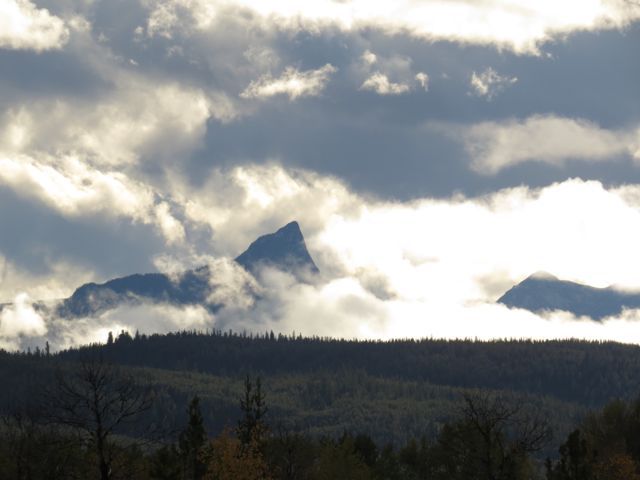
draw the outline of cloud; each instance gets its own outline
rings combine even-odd
[[[69,31],[62,19],[50,14],[48,10],[39,8],[28,0],[0,0],[0,48],[19,50],[33,50],[39,52],[55,49],[61,49],[67,43],[69,36]]]
[[[337,334],[345,338],[369,338],[373,332],[380,332],[387,322],[385,305],[379,301],[354,278],[337,278],[314,284],[300,283],[290,274],[267,268],[260,274],[262,288],[260,298],[250,310],[223,309],[215,315],[215,328],[252,331],[261,333],[267,330],[285,333],[297,332],[306,335],[333,336]]]
[[[67,218],[83,220],[98,215],[103,219],[125,218],[134,222],[155,226],[169,244],[179,244],[186,240],[185,228],[176,215],[175,204],[159,182],[143,172],[145,162],[152,162],[156,169],[177,167],[175,157],[184,157],[200,146],[205,135],[207,122],[212,119],[225,122],[235,118],[237,111],[225,95],[214,89],[208,91],[169,80],[155,81],[142,74],[129,71],[115,60],[105,47],[95,44],[85,31],[76,39],[93,59],[87,61],[108,84],[109,88],[96,89],[91,95],[36,97],[0,112],[0,184],[11,188],[17,196],[38,201]]]
[[[377,55],[369,50],[368,49],[362,54],[361,59],[364,64],[369,67],[377,63],[378,59]]]
[[[334,277],[355,277],[365,285],[378,284],[377,290],[386,290],[413,300],[424,300],[434,296],[456,303],[475,301],[492,301],[502,293],[495,289],[488,293],[484,284],[488,282],[506,287],[537,271],[548,271],[559,277],[599,286],[614,283],[632,288],[640,287],[635,272],[640,266],[633,263],[636,239],[640,237],[640,188],[636,185],[607,189],[599,182],[574,179],[537,189],[525,187],[508,188],[480,197],[425,198],[407,202],[388,202],[354,193],[338,179],[302,170],[288,170],[277,164],[264,166],[247,166],[216,172],[199,189],[189,190],[185,213],[190,221],[210,225],[220,255],[234,257],[259,235],[272,231],[295,218],[300,222],[311,252],[322,271]],[[175,190],[187,190],[187,186],[175,185]]]
[[[472,126],[465,130],[462,136],[465,147],[472,158],[472,167],[480,173],[493,174],[509,166],[531,161],[542,162],[558,166],[574,159],[586,161],[609,161],[620,155],[632,155],[637,158],[640,138],[637,132],[622,130],[607,130],[588,120],[559,117],[552,115],[535,115],[522,120],[510,120],[502,122],[483,122]]]
[[[298,169],[287,169],[274,162],[266,165],[245,165],[226,170],[215,168],[197,189],[178,175],[173,175],[171,188],[177,201],[183,205],[186,218],[191,222],[207,226],[212,230],[217,255],[236,257],[255,239],[266,232],[274,231],[294,219],[301,220],[305,235],[312,234],[322,228],[325,222],[334,215],[356,215],[362,205],[362,200],[356,195],[352,194],[344,184],[333,177],[320,175],[311,171]]]
[[[479,74],[473,71],[471,76],[470,85],[473,91],[473,94],[480,97],[484,97],[488,100],[492,100],[496,95],[510,85],[512,85],[518,81],[517,77],[500,76],[493,68],[489,67]]]
[[[155,161],[189,151],[198,146],[206,132],[206,121],[210,118],[227,121],[235,117],[236,113],[226,98],[207,94],[197,89],[191,89],[175,84],[148,84],[146,78],[117,78],[120,84],[114,93],[85,102],[72,99],[45,100],[10,109],[4,115],[4,135],[0,134],[0,147],[17,152],[44,151],[82,154],[94,162],[112,166],[136,163],[143,157],[153,157]],[[49,127],[53,124],[58,127],[54,130]]]
[[[192,194],[192,201],[199,202],[205,192],[215,192],[201,208],[199,221],[211,224],[216,242],[237,256],[238,246],[295,218],[300,222],[310,250],[323,275],[311,283],[297,283],[291,275],[267,268],[257,276],[258,283],[227,259],[210,260],[216,285],[220,288],[215,299],[228,305],[213,315],[197,307],[186,309],[164,305],[130,305],[72,325],[55,319],[48,323],[47,338],[56,347],[105,339],[108,330],[117,331],[165,332],[183,328],[220,328],[261,332],[266,330],[362,338],[436,337],[455,338],[559,338],[568,337],[640,342],[634,327],[640,319],[640,313],[632,310],[598,324],[560,311],[539,315],[494,304],[495,299],[505,290],[535,271],[546,271],[561,278],[596,286],[613,284],[626,289],[639,289],[637,245],[640,234],[640,185],[606,188],[598,181],[571,180],[537,189],[523,187],[504,189],[482,197],[425,198],[409,202],[390,202],[358,196],[336,179],[304,171],[290,172],[275,164],[267,167],[246,167],[220,172]],[[192,222],[199,217],[187,209]],[[227,188],[216,191],[216,182]]]
[[[367,49],[360,57],[356,68],[357,74],[366,77],[359,89],[364,90],[372,91],[380,95],[399,95],[409,93],[413,88],[412,82],[416,82],[426,91],[428,91],[429,76],[424,72],[412,73],[412,61],[409,57],[400,55],[380,56]],[[391,82],[390,77],[398,80]]]
[[[281,63],[277,52],[273,49],[264,45],[251,45],[243,52],[242,56],[252,65],[262,70],[270,70],[276,68]]]
[[[182,243],[185,239],[186,236],[185,229],[181,222],[172,215],[169,204],[165,202],[161,202],[155,206],[154,210],[156,223],[158,224],[161,232],[170,244]]]
[[[635,251],[640,232],[640,189],[637,185],[607,190],[601,183],[572,180],[537,189],[522,187],[507,189],[479,198],[422,199],[407,203],[387,202],[356,196],[336,180],[302,172],[298,178],[277,166],[233,171],[236,196],[231,202],[250,206],[253,222],[217,211],[210,214],[221,242],[228,232],[235,243],[256,224],[284,223],[283,212],[300,221],[311,252],[325,277],[318,285],[291,286],[288,279],[272,274],[264,284],[272,303],[254,305],[251,314],[222,317],[227,321],[254,322],[254,329],[260,332],[266,321],[270,328],[323,334],[338,324],[344,326],[333,330],[333,334],[388,337],[432,335],[487,338],[504,336],[546,338],[561,335],[623,339],[628,329],[616,319],[608,319],[605,325],[618,325],[610,330],[589,326],[583,321],[560,313],[542,317],[492,304],[505,290],[535,271],[546,270],[561,278],[596,286],[615,284],[625,288],[639,288]],[[323,313],[316,316],[309,311],[300,316],[304,305]],[[294,318],[318,318],[301,326]],[[349,310],[355,305],[363,311]],[[278,319],[289,319],[278,325]]]
[[[178,220],[172,216],[168,205],[163,202],[156,204],[154,192],[149,186],[130,179],[121,172],[111,171],[102,171],[91,167],[76,156],[54,157],[43,155],[36,159],[25,155],[0,152],[0,185],[6,185],[13,189],[18,195],[38,200],[50,208],[68,217],[90,217],[98,213],[106,217],[127,217],[133,220],[147,224],[156,224],[169,242],[176,242],[184,240],[184,232]]]
[[[418,72],[415,76],[415,78],[424,90],[427,91],[429,90],[429,75],[424,72]]]
[[[62,213],[70,215],[94,214],[97,210],[130,216],[139,216],[152,202],[152,192],[135,186],[123,174],[116,172],[104,172],[90,169],[88,165],[76,157],[35,159],[22,155],[0,155],[0,182],[13,188],[18,192],[36,197]]]
[[[29,297],[41,301],[59,300],[70,295],[75,287],[86,282],[93,280],[93,273],[85,268],[75,265],[63,260],[46,258],[46,268],[36,272],[29,272],[19,268],[16,264],[0,254],[0,304],[11,301],[25,292],[29,292]]]
[[[515,188],[502,190],[481,198],[438,200],[425,199],[408,204],[369,204],[361,216],[348,221],[337,216],[312,243],[320,250],[323,243],[334,252],[345,269],[353,275],[363,270],[382,272],[389,280],[390,288],[406,299],[455,304],[493,300],[481,286],[479,279],[498,274],[513,284],[536,271],[547,271],[560,277],[598,286],[614,283],[634,287],[640,287],[634,273],[636,266],[632,266],[634,239],[640,238],[639,214],[635,204],[628,201],[629,191],[639,191],[637,186],[622,190],[607,190],[598,182],[572,180],[539,189]],[[384,246],[372,240],[377,238],[383,239]]]
[[[287,95],[290,101],[303,97],[317,96],[321,94],[330,78],[338,69],[330,64],[327,64],[320,68],[315,70],[300,71],[296,68],[290,66],[286,68],[280,77],[275,78],[268,74],[264,75],[257,80],[251,82],[247,88],[239,95],[244,98],[258,98],[262,99],[280,95]]]
[[[214,326],[213,316],[201,306],[192,306],[180,307],[167,304],[142,304],[124,305],[95,317],[68,320],[56,318],[48,319],[48,331],[47,338],[53,351],[84,344],[95,343],[106,343],[110,331],[116,336],[123,330],[128,332],[133,336],[137,330],[140,334],[166,333],[184,330],[198,330],[203,331]],[[32,339],[31,344],[42,346],[42,341],[35,343]]]
[[[410,86],[406,84],[390,82],[387,76],[379,72],[376,72],[365,80],[359,89],[364,90],[369,90],[381,95],[398,95],[410,92]]]
[[[640,17],[640,6],[631,2],[599,0],[567,1],[560,4],[530,0],[493,0],[481,2],[468,0],[454,2],[407,0],[393,3],[358,0],[339,2],[328,0],[315,1],[312,6],[291,0],[268,2],[260,0],[211,1],[207,0],[171,0],[149,2],[151,12],[147,28],[151,35],[160,35],[171,38],[177,30],[183,33],[187,25],[194,30],[206,30],[226,15],[239,15],[238,9],[259,24],[269,24],[271,28],[296,31],[302,29],[316,32],[321,30],[339,28],[346,31],[360,31],[375,29],[390,35],[403,34],[429,41],[447,40],[467,44],[491,45],[501,49],[508,49],[521,54],[539,54],[541,44],[577,31],[623,28]]]
[[[297,218],[323,274],[320,284],[295,286],[274,274],[271,301],[255,307],[244,290],[254,287],[221,266],[218,275],[230,289],[218,289],[233,309],[293,329],[298,315],[313,317],[309,332],[333,330],[350,335],[440,331],[434,322],[420,323],[418,318],[473,318],[473,313],[510,319],[512,314],[483,307],[514,282],[543,267],[564,278],[602,284],[609,281],[637,287],[617,253],[633,257],[629,246],[596,231],[586,214],[571,202],[578,198],[611,231],[633,240],[637,186],[613,189],[577,180],[548,185],[552,180],[598,170],[609,183],[639,181],[629,155],[640,159],[640,133],[633,98],[637,68],[631,57],[638,30],[566,37],[573,32],[624,28],[639,17],[636,3],[588,1],[557,4],[511,0],[366,2],[362,0],[313,2],[232,0],[133,0],[126,3],[40,0],[37,7],[24,1],[0,3],[61,22],[58,46],[4,53],[0,96],[0,213],[3,223],[0,295],[4,301],[26,291],[34,299],[59,298],[84,281],[98,281],[159,266],[177,271],[208,262],[211,256],[236,257],[258,236]],[[523,183],[547,188],[508,189],[478,197],[415,198],[450,194],[455,188],[470,194]],[[628,64],[624,71],[582,75],[594,59]],[[520,79],[506,102],[472,101],[466,90],[488,100],[513,83],[516,74]],[[450,121],[458,145],[440,131],[425,131],[428,119]],[[540,54],[547,47],[557,60],[516,58],[513,54]],[[326,94],[321,109],[293,100]],[[357,94],[360,87],[379,94],[407,96],[380,102],[371,94]],[[278,98],[289,104],[283,110],[255,100]],[[579,254],[598,265],[599,274],[580,266]],[[605,169],[584,163],[624,159]],[[411,201],[384,201],[374,195],[394,195]],[[507,225],[514,224],[533,239],[511,233]],[[583,251],[585,230],[594,241]],[[534,218],[533,227],[520,223],[519,217]],[[528,161],[540,165],[503,170]],[[484,67],[502,65],[500,73]],[[458,324],[462,332],[476,327]],[[539,326],[551,320],[532,319]],[[357,305],[363,315],[351,315]]]
[[[44,320],[40,314],[35,311],[30,301],[29,296],[25,293],[20,293],[15,298],[13,304],[4,307],[0,312],[0,348],[7,349],[15,349],[19,347],[20,343],[20,337],[41,337],[47,334],[47,327]]]
[[[256,301],[256,296],[262,293],[261,289],[254,277],[238,264],[234,261],[228,258],[213,258],[206,261],[210,274],[210,284],[212,292],[207,301],[211,304],[223,304],[227,310],[245,310],[252,307]]]
[[[425,198],[408,202],[388,202],[354,193],[338,179],[303,170],[288,170],[277,164],[262,166],[246,166],[216,171],[196,190],[174,178],[177,201],[183,205],[187,221],[210,226],[218,255],[234,257],[259,235],[272,231],[294,219],[300,222],[309,247],[321,270],[335,277],[349,276],[361,279],[364,284],[386,284],[385,289],[413,299],[426,299],[436,290],[441,299],[449,295],[457,302],[494,300],[499,294],[494,291],[490,297],[481,285],[491,276],[503,278],[501,285],[513,284],[536,271],[548,271],[559,277],[601,286],[613,283],[638,288],[634,259],[635,239],[640,238],[638,207],[640,203],[640,188],[636,184],[609,190],[598,182],[574,179],[537,189],[525,187],[508,188],[480,197]]]
[[[0,310],[0,348],[24,349],[44,346],[44,342],[48,341],[53,351],[79,345],[106,341],[109,331],[116,335],[124,330],[132,335],[137,331],[142,334],[167,333],[182,330],[204,330],[223,327],[223,321],[201,305],[191,305],[182,306],[163,303],[150,303],[142,299],[133,299],[115,308],[90,317],[69,319],[58,318],[55,313],[56,301],[38,305],[40,312],[35,311],[30,298],[23,292],[16,297],[14,302]],[[214,290],[208,301],[216,304],[225,303],[225,315],[250,315],[258,293],[263,293],[253,277],[231,259],[223,258],[201,257],[199,266],[207,265],[211,273],[211,285]],[[184,271],[181,265],[182,270],[171,272],[177,282]],[[238,331],[239,325],[234,325],[234,330]]]

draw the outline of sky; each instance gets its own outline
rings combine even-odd
[[[628,311],[599,323],[558,311],[540,315],[494,304],[507,289],[538,270],[592,286],[640,290],[640,268],[640,3],[634,0],[401,0],[394,2],[349,0],[0,0],[0,302],[13,303],[0,314],[0,348],[19,348],[52,338],[59,348],[92,341],[104,341],[109,330],[164,332],[184,328],[225,328],[363,338],[432,337],[461,338],[589,338],[640,343],[639,311]],[[179,272],[206,263],[216,265],[227,307],[214,316],[198,307],[182,309],[166,305],[132,305],[69,325],[60,319],[43,319],[30,302],[62,299],[83,283],[143,272]],[[256,306],[243,296],[243,282],[255,282],[229,262],[261,234],[272,232],[292,220],[298,220],[322,278],[312,284],[299,283],[283,272],[266,271],[259,281],[265,301]]]

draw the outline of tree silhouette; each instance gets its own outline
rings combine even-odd
[[[84,362],[70,373],[58,371],[56,375],[56,386],[48,396],[50,420],[54,423],[72,430],[78,435],[80,440],[96,457],[96,466],[101,480],[113,479],[113,466],[118,450],[111,439],[124,425],[135,420],[140,414],[151,408],[151,398],[148,392],[138,387],[130,376],[125,375],[115,367],[100,360]]]
[[[262,391],[260,376],[256,380],[255,389],[249,376],[247,374],[244,384],[244,394],[240,401],[240,405],[243,415],[238,424],[237,432],[239,440],[244,445],[248,445],[254,440],[260,445],[266,432],[266,425],[264,422],[264,418],[267,412],[265,397]]]
[[[202,478],[206,470],[202,457],[203,450],[207,442],[207,435],[204,426],[203,417],[200,410],[199,402],[199,398],[196,394],[191,401],[188,408],[188,423],[186,427],[179,436],[178,445],[183,467],[183,478],[191,480],[198,480]]]

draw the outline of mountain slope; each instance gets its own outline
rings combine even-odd
[[[134,302],[142,299],[177,304],[190,304],[205,303],[210,292],[209,281],[209,272],[207,266],[184,273],[177,282],[172,280],[169,276],[160,273],[136,274],[111,280],[102,284],[91,283],[85,284],[75,290],[71,297],[63,301],[58,310],[59,315],[65,317],[77,317],[90,315],[116,307],[124,302]]]
[[[93,315],[114,308],[122,304],[143,301],[170,303],[178,305],[187,305],[200,304],[215,312],[221,305],[206,303],[212,291],[209,266],[204,266],[197,269],[187,271],[176,280],[163,273],[136,274],[114,279],[101,284],[89,283],[81,286],[67,299],[62,302],[57,310],[58,315],[66,318]],[[281,228],[277,231],[260,237],[249,246],[247,250],[234,260],[248,271],[255,274],[261,266],[271,266],[293,273],[302,270],[318,273],[318,269],[307,250],[303,236],[298,223],[294,221]]]
[[[236,258],[236,262],[252,273],[261,266],[274,266],[282,270],[291,271],[306,269],[314,273],[318,273],[317,267],[307,250],[304,238],[297,222],[293,221],[278,230],[274,233],[261,236],[250,245],[248,249]]]
[[[606,288],[596,288],[569,281],[562,281],[551,275],[543,273],[536,273],[513,287],[497,300],[498,302],[510,307],[520,308],[535,312],[554,310],[561,310],[570,312],[578,316],[586,316],[596,320],[600,320],[608,316],[619,314],[623,308],[640,308],[640,294],[622,292],[610,287]]]

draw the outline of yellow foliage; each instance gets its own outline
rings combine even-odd
[[[229,430],[225,430],[211,442],[209,451],[206,456],[207,470],[204,480],[271,480],[268,467],[260,450],[257,439],[253,438],[249,445],[243,445]]]
[[[595,478],[599,480],[640,480],[640,476],[637,472],[637,467],[633,459],[628,454],[622,453],[614,453],[600,460],[595,466]]]

